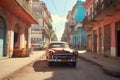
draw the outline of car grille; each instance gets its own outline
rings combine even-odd
[[[70,59],[74,57],[73,55],[53,55],[53,59]]]

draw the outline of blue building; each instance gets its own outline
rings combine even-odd
[[[85,16],[86,12],[84,11],[86,11],[84,7],[85,2],[84,2],[80,0],[78,0],[74,7],[73,8],[72,13],[73,11],[73,15],[75,19],[74,18],[75,22],[73,36],[72,41],[71,45],[72,44],[74,48],[79,49],[85,49],[86,45],[86,31],[83,27],[82,22],[83,24],[83,20]]]

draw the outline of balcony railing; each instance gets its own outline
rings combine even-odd
[[[97,3],[95,7],[96,15],[100,14],[100,13],[108,8],[112,5],[117,1],[119,0],[104,0],[103,2],[99,3]]]
[[[102,12],[108,9],[113,5],[115,4],[113,3],[117,3],[118,0],[104,0],[104,1],[100,3],[101,2],[94,4],[94,9],[93,13],[91,13],[88,17],[87,15],[84,19],[84,25],[89,23],[90,22],[94,22],[96,17],[98,17],[96,16],[102,13]]]
[[[52,27],[52,23],[51,25],[52,22],[50,18],[46,16],[46,17],[43,18],[45,22],[49,27],[50,30]]]
[[[90,15],[85,17],[83,22],[85,23],[83,24],[88,24],[89,22],[94,21],[94,17],[96,13],[95,14],[95,10],[94,12],[90,14]]]

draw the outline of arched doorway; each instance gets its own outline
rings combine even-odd
[[[5,21],[1,16],[0,19],[0,57],[6,56],[7,55],[6,50],[6,36],[7,30],[6,32],[7,28],[6,30],[6,25]]]
[[[94,37],[93,42],[94,46],[93,44],[94,48],[94,52],[97,52],[97,31],[95,30],[93,34],[94,34],[93,37]]]
[[[18,45],[19,43],[18,44],[19,40],[18,42],[19,34],[19,28],[18,24],[16,24],[14,30],[14,49],[19,47]]]

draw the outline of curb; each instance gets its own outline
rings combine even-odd
[[[79,57],[85,60],[95,64],[101,67],[102,67],[104,66],[100,64],[91,60],[86,58],[79,55]]]
[[[92,60],[91,60],[79,55],[79,57],[90,62],[95,64],[99,66],[100,66],[104,73],[105,73],[112,76],[120,78],[120,71],[114,69],[114,71],[112,68],[108,68]],[[111,71],[111,69],[112,69],[112,70]]]
[[[104,67],[102,69],[104,72],[105,73],[110,75],[116,77],[120,78],[120,71],[118,70],[114,70],[116,69],[112,70]]]

